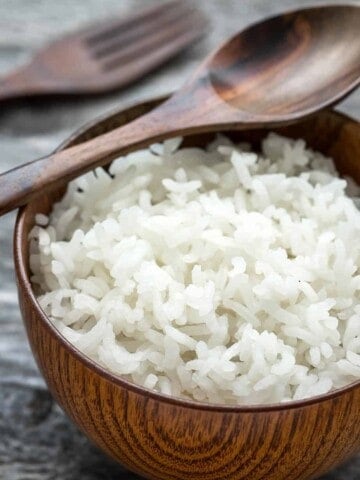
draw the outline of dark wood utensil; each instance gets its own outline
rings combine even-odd
[[[130,16],[104,21],[76,33],[71,34],[55,42],[37,54],[31,62],[0,81],[0,100],[16,97],[42,94],[62,94],[99,93],[123,86],[139,78],[174,56],[204,34],[207,23],[203,15],[184,0],[169,1]]]
[[[266,126],[274,126],[295,121],[338,101],[356,87],[360,80],[360,6],[325,6],[300,10],[275,17],[250,27],[230,40],[202,64],[191,81],[165,103],[148,114],[122,127],[84,143],[35,161],[8,172],[0,176],[0,214],[26,203],[45,189],[49,190],[99,165],[103,165],[117,156],[141,146],[175,135],[185,135],[202,131],[212,131],[231,128],[244,129]]]

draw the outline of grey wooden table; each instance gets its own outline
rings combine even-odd
[[[51,398],[32,358],[21,322],[15,286],[12,253],[12,232],[15,215],[10,214],[0,219],[0,480],[93,480],[134,479],[138,477],[112,462],[100,452],[77,430]],[[86,98],[40,101],[22,100],[10,105],[0,106],[0,171],[4,170],[49,152],[75,129],[90,119],[113,108],[176,89],[201,58],[222,40],[248,23],[275,12],[300,5],[325,3],[313,0],[200,0],[195,3],[207,13],[212,23],[208,38],[195,46],[162,69],[123,91],[99,98]],[[126,12],[155,2],[147,0],[0,0],[0,73],[4,73],[24,61],[37,48],[50,39],[83,23],[119,12]],[[360,480],[360,456],[326,476],[321,480]],[[360,91],[341,105],[341,109],[360,118]]]

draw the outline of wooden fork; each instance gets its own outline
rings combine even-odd
[[[94,25],[56,41],[37,54],[30,63],[0,80],[0,100],[30,95],[59,94],[101,93],[123,86],[141,77],[169,59],[191,44],[205,33],[206,21],[202,14],[185,1],[176,0],[161,4],[124,18],[116,18],[98,25]]]

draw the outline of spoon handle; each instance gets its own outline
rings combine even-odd
[[[140,147],[147,146],[155,141],[162,140],[184,130],[184,114],[174,115],[177,108],[177,102],[174,97],[149,113],[123,126],[83,143],[54,154],[33,161],[13,169],[0,175],[0,216],[27,203],[39,193],[53,189],[98,166],[106,164],[118,156]],[[171,122],[168,121],[171,113]]]

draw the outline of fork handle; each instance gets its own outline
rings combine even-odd
[[[0,101],[5,100],[32,95],[37,93],[41,93],[43,89],[39,83],[33,77],[30,71],[25,67],[10,73],[4,77],[0,78]]]

